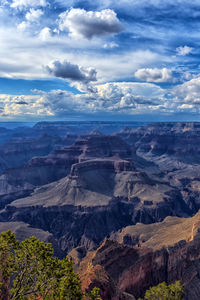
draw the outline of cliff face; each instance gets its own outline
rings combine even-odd
[[[190,208],[192,212],[197,211],[200,205],[200,197],[198,188],[200,173],[199,167],[197,163],[191,163],[191,159],[198,158],[198,149],[193,153],[192,147],[198,147],[198,134],[199,130],[197,125],[191,124],[158,123],[153,125],[136,129],[128,129],[118,134],[131,144],[129,147],[120,137],[103,135],[96,131],[84,135],[71,146],[60,147],[47,156],[35,157],[22,166],[5,170],[0,177],[0,195],[27,190],[58,180],[69,174],[72,165],[78,163],[98,158],[118,157],[125,160],[133,159],[136,166],[139,170],[147,172],[150,176],[148,177],[166,182],[172,186],[179,188],[185,201]],[[47,141],[44,140],[43,144],[31,142],[24,142],[27,148],[28,155],[31,156],[38,151],[47,151],[50,141],[46,137]],[[19,141],[16,144],[16,149],[4,149],[5,157],[10,157],[19,156],[19,161],[27,159],[26,155],[20,153],[22,148]],[[69,143],[77,138],[77,136],[68,134],[64,143]],[[6,167],[6,161],[2,158],[0,164],[2,165],[2,169]],[[164,150],[155,152],[156,147],[166,149]],[[55,143],[56,138],[52,138],[52,143]],[[185,157],[180,153],[188,153]],[[168,136],[173,137],[170,142]],[[172,152],[170,146],[174,149]],[[134,154],[136,150],[138,155]]]
[[[200,140],[200,123],[155,123],[135,129],[126,129],[121,131],[117,135],[124,139],[136,152],[137,156],[141,158],[141,161],[136,162],[136,167],[141,170],[146,172],[152,178],[162,178],[162,180],[179,189],[185,202],[190,206],[191,210],[196,209],[196,212],[199,208],[200,196],[198,187],[200,183],[200,170],[199,166],[200,160],[200,149],[199,144]]]
[[[146,154],[156,156],[167,155],[172,156],[184,162],[199,162],[200,154],[199,140],[200,142],[200,123],[172,123],[155,123],[135,129],[126,128],[118,133],[117,135],[124,139],[127,143],[135,147],[137,152],[141,154],[141,155]],[[186,154],[188,155],[186,158]]]
[[[139,247],[130,247],[113,240],[105,240],[103,244],[94,252],[88,254],[79,265],[79,272],[86,290],[90,288],[94,280],[102,289],[102,298],[107,300],[106,296],[109,290],[112,291],[114,286],[116,291],[125,292],[137,298],[143,296],[146,289],[159,283],[165,281],[169,284],[179,279],[185,287],[185,299],[199,299],[200,289],[199,269],[200,265],[200,252],[199,213],[194,217],[189,219],[191,226],[185,236],[187,240],[181,240],[174,234],[173,239],[165,241],[165,246],[161,245],[158,247],[154,248],[153,240],[157,239],[158,243],[161,238],[157,232],[149,233],[148,237],[149,241],[148,248],[142,245]],[[163,230],[164,238],[167,238],[169,230],[173,231],[178,229],[174,227],[176,223],[180,230],[185,222],[188,224],[188,220],[175,218],[173,225],[166,226]],[[94,275],[97,267],[107,275],[103,275],[110,278],[111,286],[101,285],[101,278],[96,271],[96,276]],[[92,281],[85,271],[87,265],[90,265],[90,271],[93,275]]]
[[[200,134],[199,124],[187,124],[161,123],[134,130],[127,128],[118,135],[108,136],[95,131],[81,135],[77,141],[77,134],[64,134],[65,126],[58,124],[57,130],[64,136],[58,143],[52,138],[52,144],[58,145],[49,155],[33,157],[22,166],[5,170],[0,177],[0,232],[10,228],[20,237],[36,234],[43,240],[52,241],[59,257],[68,254],[75,259],[86,289],[95,285],[100,287],[103,299],[134,299],[143,295],[145,289],[162,281],[172,282],[179,279],[185,286],[188,298],[197,299],[200,284],[199,279],[200,262],[199,235],[200,222],[198,214],[190,219],[200,208],[200,177],[198,141]],[[4,149],[5,158],[19,156],[21,150],[24,146],[30,154],[49,148],[48,140],[41,145],[26,141],[21,147],[18,136],[15,149],[10,146]],[[33,130],[46,131],[48,126],[42,122]],[[5,165],[6,161],[2,158],[0,164]],[[67,145],[76,139],[73,145]],[[185,161],[183,153],[187,154]],[[185,219],[177,217],[189,217]]]
[[[137,222],[150,223],[163,220],[167,215],[188,215],[190,211],[184,202],[179,191],[161,182],[150,179],[146,174],[139,171],[135,168],[132,161],[121,159],[117,157],[109,158],[88,160],[72,165],[69,176],[45,186],[35,189],[31,194],[26,197],[12,201],[0,214],[0,220],[4,222],[11,222],[22,221],[36,228],[40,228],[53,234],[54,238],[57,239],[61,250],[65,253],[78,246],[84,246],[86,251],[97,248],[106,236],[126,226],[135,224]]]
[[[60,179],[69,174],[72,165],[76,163],[98,157],[102,158],[116,156],[123,158],[131,158],[131,151],[128,145],[118,137],[113,137],[102,135],[92,134],[92,136],[85,135],[84,139],[79,140],[72,145],[59,148],[55,150],[50,154],[46,156],[36,157],[33,158],[28,162],[20,167],[7,169],[3,173],[0,177],[0,195],[32,189],[33,187],[43,185]],[[18,150],[14,151],[13,148],[10,154],[8,150],[7,155],[19,155],[22,146],[18,143]],[[32,143],[36,146],[34,151],[43,151],[39,145],[42,144]],[[30,143],[27,142],[29,151],[31,156]],[[44,140],[42,145],[46,145]],[[23,159],[25,159],[24,155],[22,152]]]
[[[138,223],[133,226],[128,226],[117,232],[111,234],[110,238],[117,241],[120,243],[125,244],[131,246],[144,246],[156,250],[169,246],[173,245],[177,243],[181,240],[192,241],[198,232],[200,225],[200,211],[196,215],[190,218],[186,218],[172,217],[168,216],[161,222],[145,225],[147,224]]]
[[[133,171],[134,169],[133,163],[132,161],[122,160],[118,158],[108,159],[104,158],[106,159],[98,159],[88,160],[84,162],[75,164],[73,164],[71,169],[70,176],[72,178],[77,178],[81,176],[84,172],[88,172],[90,171],[97,170],[102,171],[100,170],[105,170],[109,172],[119,173],[125,171]]]
[[[21,221],[51,233],[58,242],[61,251],[65,254],[75,247],[82,246],[87,250],[96,249],[104,238],[124,227],[141,222],[148,224],[153,222],[162,221],[167,215],[178,216],[188,216],[197,211],[199,206],[198,197],[191,195],[185,190],[183,194],[181,189],[171,185],[162,178],[150,176],[136,168],[132,159],[132,152],[129,146],[118,137],[105,136],[96,132],[91,136],[84,136],[73,145],[56,150],[48,156],[34,158],[21,168],[9,169],[0,178],[1,193],[10,193],[10,198],[2,194],[2,206],[8,204],[0,214],[0,220],[4,222],[11,222]],[[143,239],[126,236],[124,240],[137,244],[137,239]],[[56,180],[55,182],[35,188],[37,186]],[[58,180],[61,176],[65,178]],[[20,199],[20,192],[23,197]]]
[[[7,168],[16,167],[21,165],[25,163],[33,157],[36,156],[46,155],[50,153],[53,149],[55,145],[61,143],[61,139],[58,137],[54,137],[46,135],[42,135],[41,137],[34,139],[14,139],[14,138],[0,146],[0,157],[6,162]]]

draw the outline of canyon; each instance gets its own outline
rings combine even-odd
[[[185,299],[197,299],[200,292],[200,235],[200,187],[200,123],[168,123],[136,124],[107,124],[95,122],[83,124],[55,122],[40,122],[32,127],[10,130],[6,140],[0,143],[0,232],[10,229],[15,232],[19,241],[33,234],[42,240],[51,242],[57,256],[62,257],[67,255],[75,261],[75,269],[79,272],[83,286],[87,290],[95,286],[99,286],[102,299],[136,299],[143,296],[146,289],[163,281],[170,283],[180,279],[185,288]]]

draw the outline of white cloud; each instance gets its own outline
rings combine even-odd
[[[43,92],[39,91],[37,95],[22,95],[18,96],[14,95],[4,95],[0,94],[0,116],[4,116],[13,117],[18,116],[22,117],[29,116],[35,117],[42,116],[47,116],[62,115],[63,113],[70,112],[77,109],[80,105],[72,93],[65,91],[56,90],[58,91],[52,91],[48,93]]]
[[[200,102],[200,76],[196,78],[194,78],[180,85],[178,85],[172,90],[173,94],[174,95],[175,95],[177,100],[180,100],[187,103],[189,102],[190,104],[193,103],[199,104]]]
[[[55,102],[56,97],[62,99],[60,103],[67,101],[68,104],[72,111],[78,111],[84,113],[108,113],[106,112],[115,113],[123,113],[132,114],[140,112],[148,111],[150,107],[154,107],[154,111],[158,107],[165,102],[164,97],[165,93],[164,90],[153,84],[145,83],[119,82],[113,82],[100,85],[96,85],[96,92],[91,92],[89,91],[84,94],[73,95],[73,97],[71,93],[71,99],[65,101],[67,92],[60,91],[60,96],[58,91],[43,94],[43,97],[48,95],[49,103]],[[60,105],[56,104],[56,108]]]
[[[37,101],[35,102],[33,106],[36,110],[40,109],[41,112],[45,107],[49,112],[50,113],[48,114],[61,116],[67,113],[72,113],[76,111],[81,111],[85,109],[85,105],[84,101],[81,101],[81,99],[72,93],[67,91],[59,90],[53,90],[49,92],[46,92],[38,91],[39,96]]]
[[[42,78],[47,77],[44,66],[49,64],[49,62],[57,60],[62,61],[66,60],[78,65],[86,69],[90,66],[93,69],[97,70],[98,74],[98,82],[115,81],[131,78],[136,70],[143,67],[156,66],[158,61],[161,63],[166,63],[166,57],[149,50],[138,50],[126,48],[122,49],[119,42],[119,51],[114,51],[115,46],[115,42],[106,38],[104,42],[100,39],[82,39],[82,40],[70,38],[65,32],[58,32],[56,26],[57,25],[55,16],[56,12],[47,16],[47,12],[42,16],[41,21],[32,23],[23,17],[30,12],[30,7],[26,7],[25,12],[15,12],[11,11],[11,15],[15,14],[15,18],[9,19],[8,14],[5,13],[8,23],[2,22],[0,17],[0,55],[1,59],[0,66],[0,76],[4,77],[29,79]],[[109,50],[105,52],[102,48],[105,43]],[[103,20],[105,19],[108,25],[110,21],[104,15]],[[32,11],[38,11],[38,9],[32,7]],[[97,12],[101,15],[102,11]],[[41,2],[38,0],[37,3]]]
[[[0,115],[3,116],[13,117],[21,115],[23,116],[29,114],[33,114],[36,112],[32,108],[33,103],[36,101],[37,97],[38,96],[22,95],[17,96],[15,95],[10,95],[0,94],[0,106],[1,110],[0,111]],[[25,103],[23,104],[18,104],[20,103]]]
[[[27,12],[25,17],[27,21],[32,22],[34,22],[38,20],[44,13],[41,9],[37,9],[31,8],[29,12]]]
[[[45,13],[40,9],[36,9],[32,8],[29,10],[30,11],[26,13],[25,17],[27,21],[23,21],[17,25],[17,29],[21,31],[21,32],[25,31],[29,31],[31,27],[32,24],[30,23],[34,23],[34,28],[35,26],[35,22],[39,21],[40,17]]]
[[[135,77],[143,81],[152,82],[168,82],[173,80],[172,75],[172,71],[166,68],[159,69],[157,68],[152,69],[150,68],[142,68],[144,69],[140,69],[135,72]]]
[[[80,42],[79,40],[69,38],[69,37],[52,33],[49,27],[42,28],[40,29],[37,27],[39,22],[29,29],[29,24],[26,22],[19,25],[18,29],[22,29],[17,31],[12,28],[6,27],[0,27],[0,57],[2,58],[0,64],[0,76],[4,77],[32,79],[46,77],[47,75],[43,66],[48,65],[50,61],[60,60],[61,61],[67,60],[84,68],[87,69],[88,65],[93,69],[97,70],[98,74],[98,82],[116,81],[131,77],[132,75],[137,69],[147,65],[154,65],[158,60],[162,62],[165,61],[165,57],[152,52],[148,50],[142,51],[135,51],[127,49],[128,50],[117,54],[110,51],[105,55],[102,51],[102,42],[98,39],[94,39],[89,41],[85,39]],[[34,35],[30,33],[31,29],[36,31]],[[12,48],[12,55],[7,55],[11,50]]]
[[[194,109],[194,105],[190,104],[181,104],[183,105],[179,105],[177,108],[181,110],[189,110]]]
[[[0,116],[3,117],[7,116],[11,118],[18,116],[22,117],[31,116],[36,118],[40,116],[42,117],[46,116],[65,117],[66,115],[87,114],[103,114],[107,113],[114,114],[141,114],[162,113],[191,112],[195,112],[199,111],[200,103],[200,77],[171,89],[171,94],[157,85],[150,83],[120,82],[115,82],[98,85],[96,85],[96,90],[94,91],[89,90],[82,94],[74,94],[71,92],[63,90],[53,90],[49,92],[35,91],[36,95],[22,95],[18,96],[14,95],[0,95]]]
[[[50,40],[52,36],[51,35],[51,29],[49,27],[45,27],[40,31],[39,35],[39,39],[44,42]]]
[[[110,101],[110,99],[116,100],[118,102],[123,97],[130,94],[137,97],[142,97],[146,99],[153,99],[157,98],[158,99],[163,97],[164,93],[165,93],[163,89],[154,84],[148,83],[125,82],[124,82],[114,82],[95,86],[97,87],[99,97],[100,97],[106,100],[106,101]]]
[[[19,29],[17,30],[23,31],[27,30],[30,25],[28,22],[23,21],[22,23],[21,21],[20,25],[19,23],[17,27]]]
[[[103,46],[104,49],[110,49],[115,48],[120,46],[118,44],[114,42],[109,42],[111,43],[105,43]]]
[[[70,32],[70,35],[76,38],[84,37],[85,38],[90,39],[96,36],[104,36],[116,34],[122,31],[122,26],[116,14],[113,10],[109,9],[104,10],[100,11],[87,11],[83,9],[75,9],[73,8],[69,11],[67,11],[60,14],[59,27],[62,32],[66,30]]]
[[[0,55],[1,59],[0,66],[0,76],[14,78],[23,78],[28,79],[43,78],[47,76],[43,66],[48,65],[50,61],[58,60],[62,61],[66,60],[78,65],[86,69],[90,66],[93,69],[97,70],[98,74],[98,82],[115,81],[131,78],[135,71],[140,68],[157,65],[158,61],[163,64],[171,59],[149,50],[136,50],[128,47],[121,50],[119,43],[119,51],[114,51],[115,42],[107,39],[103,43],[101,39],[82,39],[82,40],[70,38],[65,32],[59,32],[55,31],[56,27],[56,23],[55,11],[52,20],[52,14],[47,20],[47,14],[41,18],[41,22],[34,22],[34,24],[23,18],[27,12],[31,12],[29,6],[24,13],[16,13],[17,18],[13,19],[13,23],[3,24],[0,28]],[[102,48],[105,43],[109,50],[105,52]],[[12,50],[11,55],[7,55]],[[34,11],[39,10],[35,8]],[[102,11],[99,11],[100,15]],[[17,23],[19,24],[17,29]]]
[[[83,94],[79,94],[75,95],[71,92],[60,90],[53,90],[49,92],[35,91],[36,95],[22,95],[18,96],[14,95],[0,95],[0,116],[4,116],[13,117],[17,116],[24,117],[28,115],[37,117],[38,116],[54,116],[61,117],[70,114],[80,113],[84,114],[105,113],[123,113],[132,114],[140,112],[149,111],[150,106],[153,110],[159,109],[159,105],[164,104],[164,91],[157,86],[152,84],[133,83],[123,82],[114,82],[96,86],[95,92],[89,91]]]
[[[158,60],[163,61],[165,58],[152,52],[147,50],[143,51],[129,51],[122,53],[121,52],[116,54],[111,52],[106,54],[102,53],[98,53],[95,48],[88,53],[82,51],[80,56],[78,55],[68,54],[68,58],[69,60],[85,67],[87,67],[89,62],[91,67],[95,68],[98,73],[98,81],[103,83],[107,81],[117,81],[121,80],[125,78],[131,78],[133,74],[137,69],[146,65],[150,65],[155,64]]]
[[[45,7],[47,4],[46,0],[13,0],[10,6],[14,8],[33,7]]]
[[[181,46],[177,48],[176,49],[177,55],[182,56],[184,56],[191,53],[193,50],[193,48],[185,45],[186,46]]]

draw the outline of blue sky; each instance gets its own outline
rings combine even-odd
[[[59,0],[1,0],[0,7],[0,120],[22,121],[83,119],[138,120],[199,120],[200,88],[200,0],[191,1],[185,0],[169,1],[153,0],[99,0],[95,1]]]

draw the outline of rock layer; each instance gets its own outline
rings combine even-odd
[[[125,292],[137,298],[143,296],[146,289],[161,282],[165,281],[169,284],[177,280],[181,281],[185,289],[185,299],[199,299],[200,289],[199,269],[200,265],[200,212],[195,217],[188,219],[180,219],[176,218],[162,222],[162,232],[165,240],[165,248],[160,241],[159,232],[153,227],[158,225],[153,223],[149,229],[148,234],[141,235],[144,239],[148,237],[148,243],[144,241],[144,246],[143,244],[139,247],[131,247],[112,240],[105,240],[103,244],[94,252],[88,254],[86,258],[82,261],[79,267],[79,271],[85,290],[90,289],[94,281],[101,289],[101,294],[103,299],[108,299],[106,295],[113,290]],[[105,276],[109,277],[110,286],[101,284],[101,279],[95,271],[98,267]],[[181,236],[178,237],[174,234],[183,230],[185,225],[187,229],[187,233],[183,233],[185,240],[180,240]],[[87,277],[86,266],[90,264],[90,274],[93,274],[92,280]],[[174,231],[173,238],[169,237],[169,230]],[[112,299],[119,299],[115,294]],[[137,224],[134,231],[137,232]],[[154,241],[157,240],[156,247]]]
[[[116,155],[121,158],[131,158],[131,151],[128,145],[118,137],[113,137],[102,135],[94,135],[90,136],[85,136],[85,138],[77,141],[71,146],[62,147],[53,151],[54,152],[46,156],[32,158],[31,160],[22,166],[5,170],[3,174],[0,177],[0,195],[4,195],[10,193],[30,189],[36,186],[40,186],[60,179],[69,174],[72,165],[76,163],[98,157],[99,158],[111,157]]]

